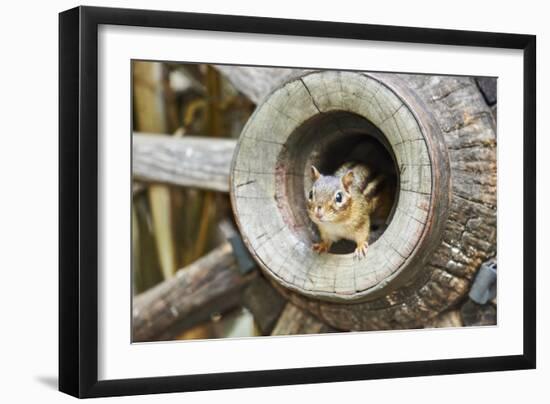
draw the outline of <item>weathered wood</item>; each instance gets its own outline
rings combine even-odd
[[[388,289],[405,282],[417,271],[428,254],[433,240],[439,238],[448,203],[448,157],[439,139],[441,135],[425,107],[402,87],[396,95],[396,79],[348,72],[317,72],[293,79],[271,94],[250,119],[238,143],[233,163],[231,196],[235,213],[244,240],[266,273],[284,286],[309,297],[342,302],[354,301],[387,293]],[[356,142],[358,132],[362,143],[376,137],[392,149],[400,172],[400,193],[393,219],[383,235],[371,244],[365,260],[357,261],[352,254],[332,254],[320,256],[310,248],[317,238],[307,217],[305,195],[310,186],[308,171],[311,164],[318,166],[324,161],[339,158],[332,154],[346,138]],[[436,200],[441,212],[435,214]],[[383,130],[383,136],[373,125]]]
[[[132,167],[134,178],[142,181],[168,183],[181,186],[194,187],[211,190],[225,192],[229,191],[229,177],[231,161],[235,147],[236,141],[229,139],[212,139],[204,137],[196,137],[186,136],[179,138],[168,136],[152,135],[134,132],[132,144],[133,151],[132,160]]]
[[[259,276],[249,284],[243,292],[242,303],[253,315],[256,323],[262,335],[269,335],[272,331],[275,324],[285,306],[286,301],[279,292],[274,289],[264,278]]]
[[[439,315],[425,324],[424,325],[425,328],[438,328],[461,327],[464,325],[461,314],[459,310],[450,310]]]
[[[169,339],[183,330],[199,323],[209,318],[210,314],[214,312],[223,312],[236,306],[240,300],[239,292],[256,276],[255,271],[243,277],[238,271],[230,243],[225,243],[219,247],[187,267],[179,270],[174,277],[137,296],[133,300],[133,333],[132,337],[134,342]]]
[[[311,85],[312,79],[290,80],[270,95],[268,100],[260,105],[242,135],[234,162],[231,195],[235,214],[245,241],[264,271],[272,278],[282,293],[296,305],[336,328],[352,330],[392,329],[421,327],[462,299],[467,292],[471,281],[481,262],[496,253],[496,147],[495,124],[491,111],[472,78],[413,75],[391,75],[377,74],[372,77],[389,84],[390,91],[399,95],[396,103],[388,92],[371,91],[371,97],[361,97],[361,92],[374,85],[365,81],[358,87],[349,79],[334,80],[338,85],[332,88],[331,80],[319,80],[328,87]],[[343,134],[354,129],[366,131],[368,127],[349,123],[338,114],[329,119],[331,108],[348,111],[365,116],[380,129],[393,150],[400,167],[407,165],[411,174],[401,171],[402,186],[399,204],[407,200],[405,192],[415,191],[412,207],[395,210],[408,212],[413,219],[405,222],[394,215],[395,230],[383,233],[401,243],[377,242],[370,247],[371,261],[378,243],[380,261],[367,263],[372,274],[346,260],[345,255],[310,256],[310,245],[314,232],[303,210],[304,172],[309,163],[319,158],[319,149],[300,138],[286,140],[290,133],[306,136],[299,128],[307,119],[322,114],[327,119],[322,127],[309,127],[319,144],[333,131]],[[427,162],[415,141],[413,119],[396,123],[394,117],[409,111],[419,125],[429,158]],[[401,283],[395,282],[398,278],[384,273],[388,263],[394,268],[415,267]],[[352,299],[366,290],[374,282],[380,284],[379,292],[356,302]],[[425,223],[417,232],[409,230],[409,222]],[[350,302],[345,304],[325,301],[328,296]],[[292,163],[302,155],[311,155],[298,165]],[[418,169],[423,166],[428,167],[432,180]],[[405,260],[390,258],[396,249]],[[401,143],[397,140],[404,133],[411,138]],[[423,247],[400,251],[409,244]],[[418,216],[414,208],[420,206],[425,213]],[[426,130],[433,132],[434,136],[426,136]],[[341,78],[348,74],[332,73]]]
[[[274,335],[287,335],[310,334],[318,334],[332,332],[336,331],[326,324],[321,322],[316,318],[307,312],[299,308],[291,303],[287,303],[271,334]]]
[[[305,72],[305,70],[297,69],[258,67],[223,65],[215,65],[214,67],[220,71],[233,85],[234,87],[249,98],[254,104],[259,104],[264,97],[290,77]]]
[[[407,285],[403,286],[381,298],[349,307],[311,301],[297,294],[288,294],[288,298],[299,306],[307,309],[326,322],[346,329],[365,330],[411,328],[421,326],[462,299],[469,289],[470,283],[480,264],[496,253],[496,137],[489,109],[473,80],[468,78],[406,75],[400,75],[410,89],[425,101],[436,118],[449,152],[451,167],[451,201],[442,239],[421,272]],[[457,165],[462,165],[462,169],[456,169]]]

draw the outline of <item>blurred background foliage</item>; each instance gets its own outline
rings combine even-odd
[[[133,288],[134,296],[143,292],[174,275],[176,271],[187,266],[223,242],[224,238],[217,226],[221,219],[232,217],[228,194],[161,184],[146,184],[133,180],[132,232]],[[183,64],[143,61],[132,61],[133,132],[175,136],[196,136],[237,138],[255,106],[249,99],[242,95],[212,66],[201,64]],[[212,313],[210,321],[185,331],[180,339],[256,335],[256,329],[252,316],[245,308],[240,307],[229,313]]]

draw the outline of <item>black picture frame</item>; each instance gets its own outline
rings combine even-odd
[[[79,7],[60,13],[59,18],[59,285],[59,390],[77,397],[95,397],[313,383],[494,371],[536,368],[536,180],[536,36],[527,35],[358,24],[144,10]],[[98,126],[98,28],[100,24],[252,33],[434,44],[517,49],[523,50],[524,69],[523,112],[524,169],[523,304],[523,354],[510,356],[305,368],[99,381],[97,376],[98,368],[98,148],[97,130]]]

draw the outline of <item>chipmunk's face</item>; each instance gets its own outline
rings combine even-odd
[[[318,224],[336,222],[344,219],[346,215],[344,213],[349,206],[351,200],[350,195],[343,183],[341,179],[335,176],[324,176],[319,173],[316,168],[312,166],[312,174],[313,185],[306,196],[307,202],[308,214],[312,221]]]

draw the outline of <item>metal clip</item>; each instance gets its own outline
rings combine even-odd
[[[495,259],[492,259],[482,264],[472,285],[469,294],[469,298],[474,302],[482,305],[495,298],[496,294],[497,264]]]
[[[218,224],[227,241],[231,244],[239,272],[244,275],[252,271],[256,265],[245,245],[240,235],[236,230],[232,223],[228,220],[224,220]]]
[[[239,235],[236,235],[229,238],[228,240],[232,246],[239,270],[240,273],[243,274],[249,273],[255,266],[255,262],[250,255],[244,243]]]

